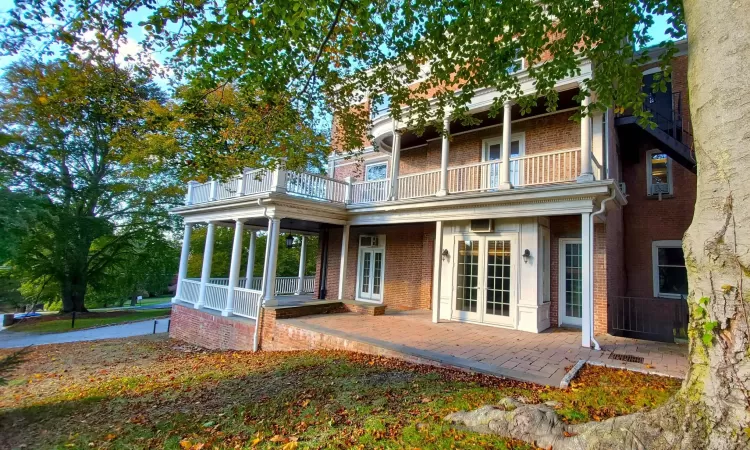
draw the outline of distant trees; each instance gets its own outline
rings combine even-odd
[[[146,271],[159,259],[158,252],[174,247],[168,234],[172,227],[167,208],[180,202],[181,190],[178,179],[162,166],[151,164],[141,145],[144,137],[159,131],[150,119],[150,111],[167,101],[165,96],[149,77],[99,59],[71,58],[49,62],[24,61],[13,64],[2,75],[0,101],[0,223],[0,256],[17,276],[37,289],[54,288],[65,312],[86,310],[85,301],[89,288],[124,292],[134,289],[137,283],[132,279],[137,270]],[[161,257],[170,259],[169,271],[176,272],[176,259],[172,250]],[[116,273],[127,273],[126,277],[112,277]]]

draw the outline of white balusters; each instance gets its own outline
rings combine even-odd
[[[228,286],[224,285],[210,284],[210,283],[206,285],[205,301],[202,307],[221,311],[225,309],[228,295]]]
[[[304,197],[335,202],[344,203],[346,199],[346,194],[347,184],[343,181],[334,179],[318,174],[289,172],[287,176],[287,193]]]
[[[181,296],[180,300],[192,304],[194,304],[198,302],[200,287],[200,281],[198,280],[185,279],[181,281],[181,290],[180,294]]]
[[[372,181],[356,182],[352,184],[351,201],[353,203],[363,203],[380,202],[388,200],[390,195],[390,179],[382,179],[380,180]]]
[[[515,161],[518,165],[518,179],[514,186],[526,186],[559,183],[575,181],[580,172],[580,149],[566,150],[523,156],[516,159]]]
[[[435,170],[431,171],[400,176],[398,180],[398,195],[399,199],[403,199],[425,197],[434,195],[438,192],[440,184],[440,170]]]
[[[235,293],[233,314],[236,315],[253,319],[258,319],[256,317],[261,296],[261,291],[242,288],[235,288]]]

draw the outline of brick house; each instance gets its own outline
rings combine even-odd
[[[468,108],[482,123],[469,127],[445,118],[450,137],[429,129],[420,136],[390,118],[387,102],[373,109],[371,135],[376,146],[365,149],[360,160],[331,155],[328,175],[284,171],[248,171],[226,182],[189,183],[186,205],[172,211],[185,219],[185,231],[172,332],[175,336],[216,347],[279,348],[273,341],[275,319],[343,310],[380,314],[385,310],[430,310],[433,323],[460,321],[539,334],[552,327],[579,327],[582,347],[598,347],[595,335],[608,334],[667,341],[685,332],[687,284],[681,240],[692,218],[696,192],[695,164],[692,155],[686,79],[686,42],[679,42],[670,91],[651,94],[655,63],[644,67],[644,88],[649,94],[645,107],[653,113],[657,128],[642,128],[630,114],[599,113],[579,122],[571,120],[580,86],[592,74],[590,62],[582,61],[580,75],[558,81],[559,109],[549,114],[542,101],[526,116],[511,101],[505,104],[502,116],[490,118],[486,112],[496,91],[478,91]],[[276,277],[276,247],[284,234],[302,235],[302,260],[305,252],[305,236],[319,235],[320,243],[315,274],[306,274],[301,263],[299,277]],[[210,278],[215,227],[235,227],[230,273],[224,278]],[[201,279],[186,278],[191,230],[196,223],[208,226]],[[270,243],[262,275],[240,267],[243,250],[254,256],[256,232],[267,231]],[[517,73],[526,92],[534,89],[523,68]]]

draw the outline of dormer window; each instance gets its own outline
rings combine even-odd
[[[671,160],[666,154],[658,150],[652,150],[647,153],[647,196],[673,195],[672,171]]]
[[[390,106],[391,102],[390,96],[386,94],[381,94],[380,99],[373,99],[371,102],[371,119],[375,119],[387,114],[390,110]]]

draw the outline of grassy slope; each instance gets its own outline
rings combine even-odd
[[[71,328],[71,315],[61,316],[59,320],[49,320],[45,321],[31,320],[27,322],[21,322],[7,329],[10,331],[36,333],[65,332],[100,326],[155,318],[160,317],[169,316],[171,309],[153,309],[151,310],[117,311],[107,313],[107,317],[77,317],[75,321],[75,328]]]
[[[586,368],[574,387],[563,391],[489,377],[405,363],[401,361],[341,352],[263,352],[256,354],[233,352],[208,352],[160,337],[152,337],[47,346],[33,350],[11,377],[10,385],[0,390],[0,447],[15,447],[21,444],[42,448],[193,448],[336,448],[530,448],[527,444],[508,442],[500,438],[455,430],[441,420],[449,412],[486,405],[510,394],[534,402],[559,400],[559,411],[572,421],[602,419],[663,403],[680,385],[676,380],[599,368]]]

